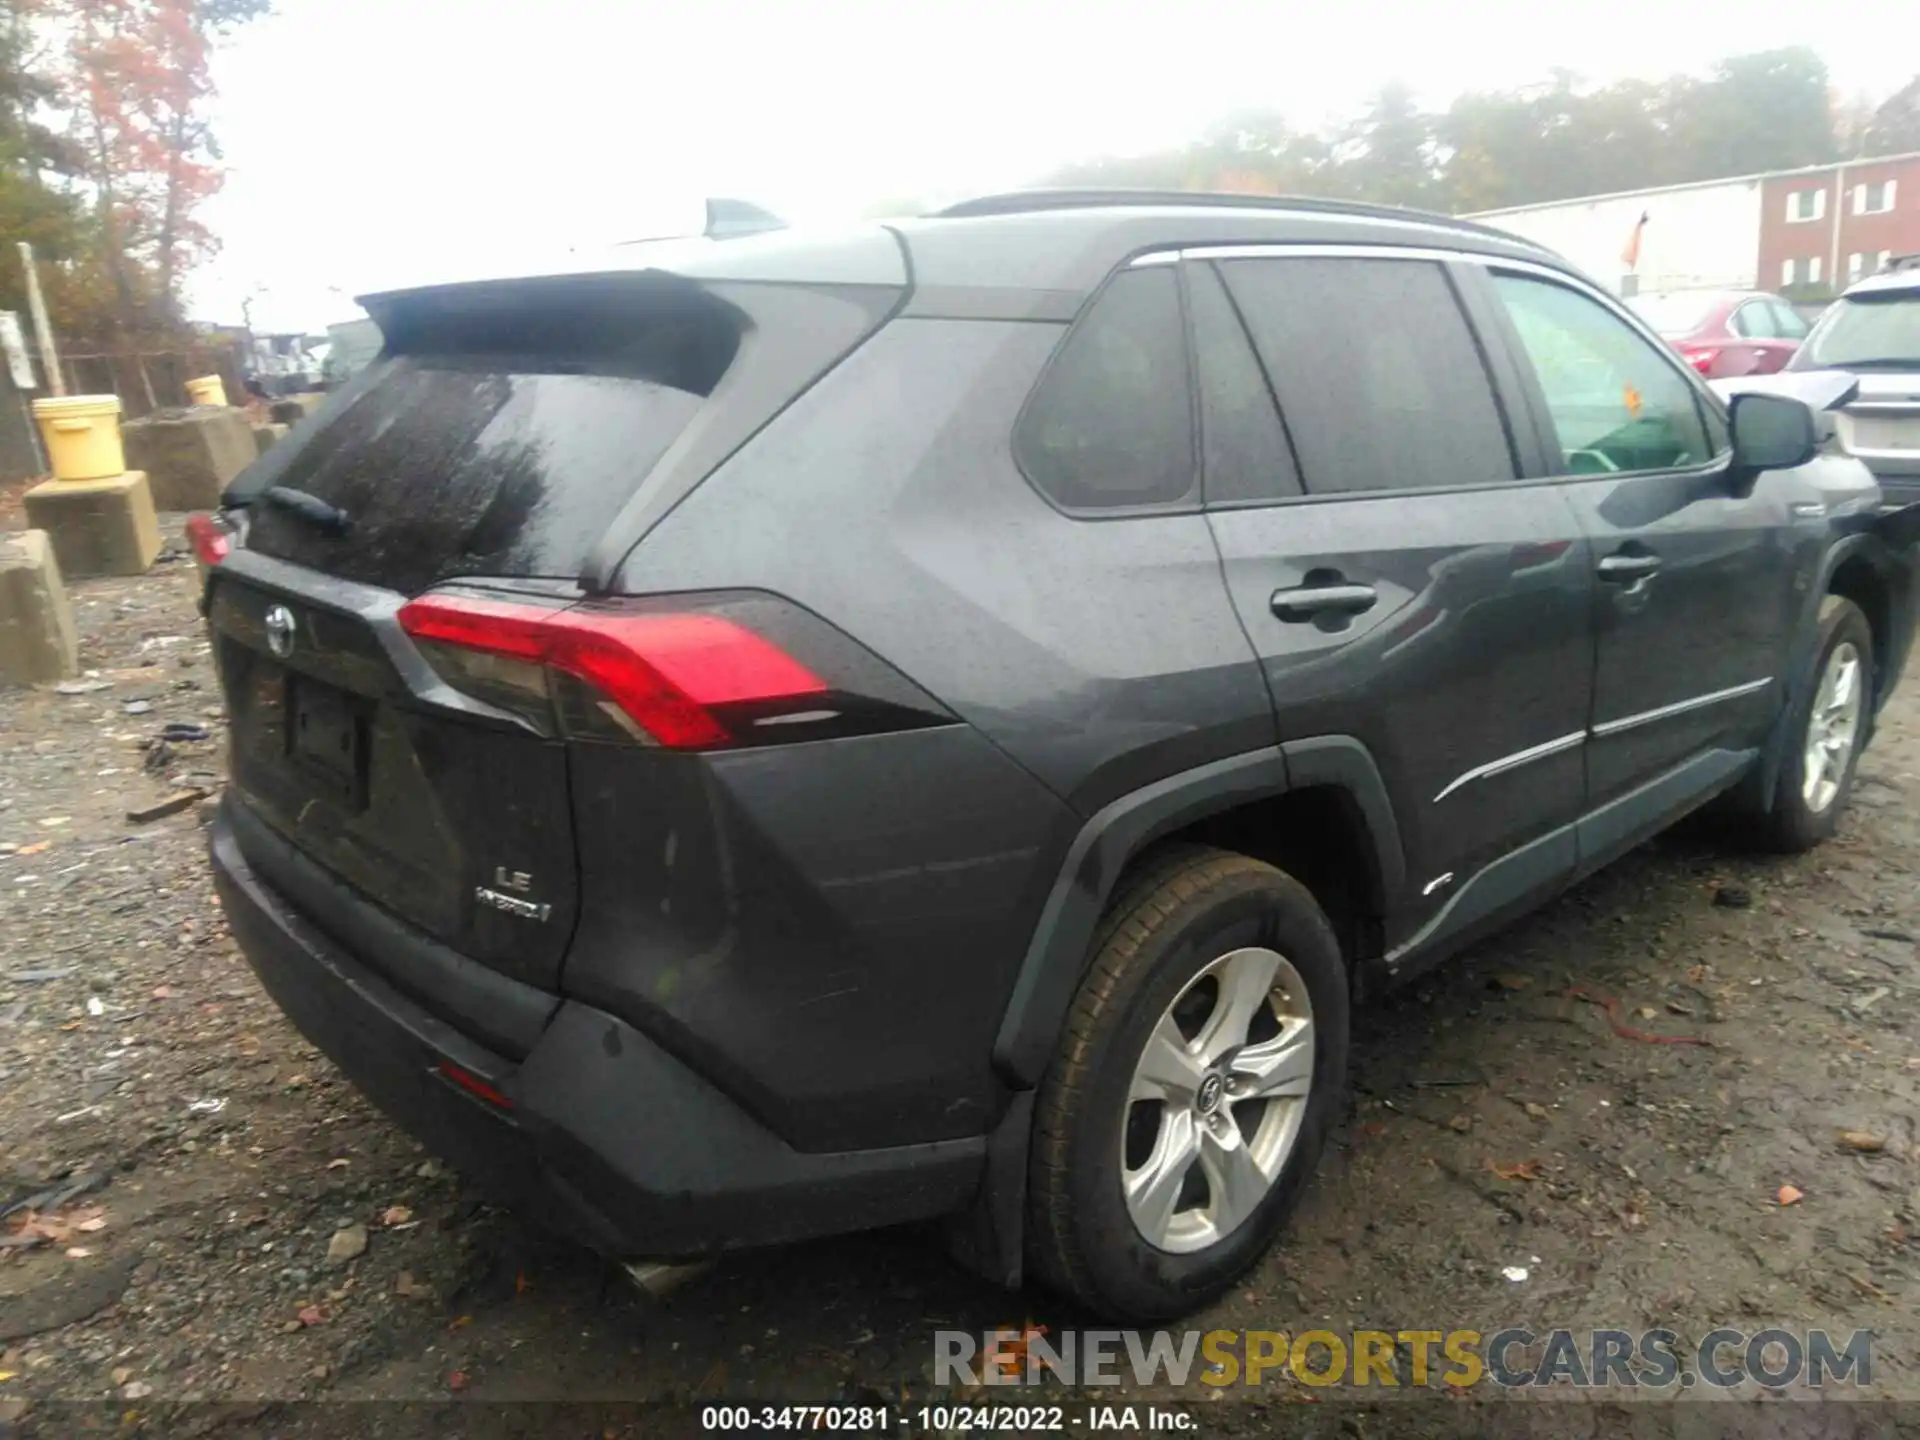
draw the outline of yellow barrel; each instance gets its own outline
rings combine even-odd
[[[32,407],[43,438],[56,480],[90,480],[118,476],[126,470],[119,417],[122,408],[117,394],[36,398]]]
[[[225,407],[228,403],[222,378],[217,374],[187,380],[184,386],[192,405]]]

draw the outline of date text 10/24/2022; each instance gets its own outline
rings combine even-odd
[[[717,1405],[702,1407],[701,1429],[714,1432],[786,1430],[873,1434],[905,1429],[912,1433],[1001,1432],[1021,1434],[1075,1430],[1131,1432],[1191,1432],[1198,1427],[1194,1416],[1175,1407],[1132,1405],[962,1405],[943,1404],[894,1409],[884,1406],[810,1405],[759,1406]]]

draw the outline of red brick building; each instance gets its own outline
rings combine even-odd
[[[1757,287],[1775,290],[1838,290],[1862,276],[1874,273],[1890,255],[1920,253],[1920,153],[1770,175],[1763,177]]]
[[[1474,216],[1554,249],[1620,293],[1696,289],[1755,289],[1817,301],[1838,293],[1854,279],[1876,272],[1888,256],[1920,253],[1920,151],[1895,156],[1585,197],[1490,212]],[[1643,240],[1642,253],[1630,264],[1623,250],[1636,232]]]

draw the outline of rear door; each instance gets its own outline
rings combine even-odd
[[[1571,871],[1572,827],[1582,801],[1581,747],[1590,699],[1592,566],[1577,521],[1554,484],[1521,481],[1518,453],[1532,442],[1514,431],[1461,303],[1453,265],[1442,255],[1342,249],[1194,252],[1185,263],[1201,381],[1207,504],[1236,609],[1264,665],[1283,741],[1330,735],[1355,737],[1372,753],[1390,793],[1407,857],[1408,894],[1389,898],[1389,949],[1451,931]]]
[[[1484,275],[1552,444],[1548,458],[1592,543],[1599,597],[1588,772],[1589,805],[1597,808],[1691,761],[1705,784],[1759,743],[1779,703],[1787,651],[1825,526],[1823,497],[1800,472],[1765,472],[1745,494],[1730,482],[1730,443],[1720,405],[1658,342],[1640,332],[1612,302],[1566,276],[1520,267],[1492,266]]]
[[[657,275],[533,283],[429,301],[407,321],[388,328],[389,350],[247,477],[245,544],[213,573],[208,612],[231,716],[232,785],[249,813],[316,866],[430,938],[526,982],[553,988],[572,928],[578,885],[565,744],[515,689],[542,682],[532,668],[465,655],[462,694],[434,666],[434,646],[405,636],[396,617],[407,599],[444,586],[558,608],[580,596],[575,578],[621,508],[727,372],[742,334],[737,311]]]

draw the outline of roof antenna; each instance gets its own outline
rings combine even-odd
[[[706,224],[703,233],[706,238],[720,240],[784,229],[787,223],[763,208],[742,200],[723,198],[709,198],[706,202]]]

